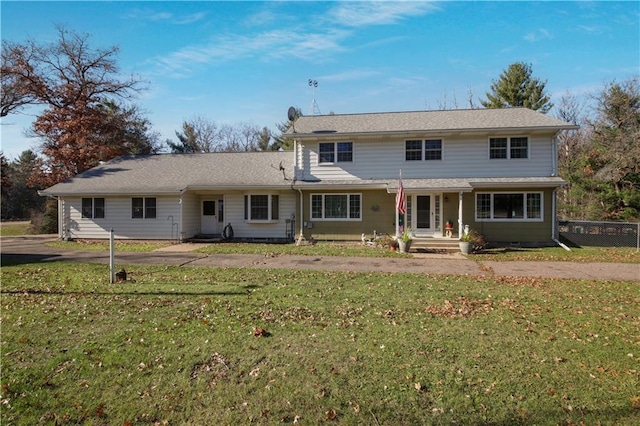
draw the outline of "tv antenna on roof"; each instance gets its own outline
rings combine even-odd
[[[308,84],[313,90],[313,97],[310,112],[311,115],[321,114],[320,110],[317,104],[315,97],[315,90],[318,86],[318,81],[316,80],[310,79],[308,80]]]

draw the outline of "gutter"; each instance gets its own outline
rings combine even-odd
[[[503,127],[489,128],[429,129],[421,130],[417,129],[397,131],[399,130],[370,132],[338,132],[340,131],[309,133],[296,133],[294,137],[304,139],[335,139],[336,136],[345,137],[365,137],[369,138],[372,136],[382,137],[391,136],[411,136],[429,134],[437,135],[456,134],[493,133],[527,133],[533,131],[550,131],[554,130],[558,132],[565,130],[574,130],[579,129],[579,126],[564,126],[560,127],[554,126],[545,126],[541,127]],[[294,135],[285,135],[287,136],[291,137]]]

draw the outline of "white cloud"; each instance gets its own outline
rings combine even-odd
[[[546,39],[553,39],[553,35],[547,30],[543,28],[544,29],[539,29],[533,32],[531,32],[527,33],[524,37],[524,39],[530,42],[537,42]]]
[[[372,25],[384,25],[396,23],[406,17],[421,16],[439,9],[435,2],[415,1],[365,1],[360,2],[351,2],[339,3],[329,11],[328,18],[335,24],[352,27],[358,27]]]
[[[355,70],[345,71],[340,73],[322,76],[318,77],[318,80],[330,82],[338,82],[358,80],[366,79],[372,77],[382,74],[378,71],[366,69],[353,69]]]
[[[150,9],[137,9],[130,12],[126,17],[127,18],[133,20],[141,20],[153,22],[167,22],[174,25],[183,25],[195,23],[205,18],[207,14],[206,12],[201,12],[185,15],[174,15],[173,13],[165,12],[157,12]]]
[[[309,61],[321,61],[330,54],[344,50],[339,42],[347,36],[346,31],[332,30],[321,33],[309,33],[291,30],[274,30],[252,35],[239,35],[233,34],[216,37],[209,43],[184,47],[165,56],[157,58],[153,61],[164,73],[171,74],[175,77],[183,77],[189,74],[196,66],[220,63],[238,59],[255,58],[263,60],[280,59],[291,57]]]

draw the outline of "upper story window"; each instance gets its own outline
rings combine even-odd
[[[279,196],[275,194],[253,194],[253,195],[244,195],[244,219],[248,221],[275,221],[279,219]]]
[[[105,198],[82,198],[82,210],[81,214],[82,218],[92,218],[96,219],[105,217]]]
[[[528,158],[528,137],[497,137],[489,139],[489,155],[490,159],[524,159]]]
[[[311,194],[311,218],[315,220],[361,220],[361,194]]]
[[[438,139],[432,140],[425,140],[425,160],[442,160],[442,141]]]
[[[156,219],[156,197],[133,197],[132,200],[132,218],[137,218]]]
[[[442,160],[442,139],[428,139],[426,140],[405,140],[405,160],[408,161],[437,160]]]
[[[319,143],[319,163],[353,162],[353,142],[328,142],[326,143]]]

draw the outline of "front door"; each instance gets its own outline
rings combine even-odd
[[[408,206],[409,213],[408,222],[416,236],[421,237],[430,237],[439,235],[440,229],[440,194],[432,194],[430,195],[415,195],[408,197]]]
[[[219,233],[217,213],[215,200],[203,200],[202,203],[201,228],[201,234],[217,234]]]
[[[415,232],[418,234],[431,234],[433,228],[432,219],[431,195],[416,195],[415,212]]]

